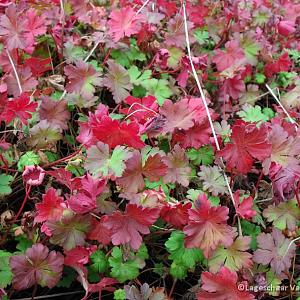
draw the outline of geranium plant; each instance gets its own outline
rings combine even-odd
[[[2,1],[0,7],[0,241],[0,299],[69,297],[73,299],[113,299],[118,300],[199,299],[232,300],[277,299],[300,299],[300,277],[298,261],[300,207],[300,76],[300,4],[296,1],[285,0],[217,1],[125,0],[119,1],[75,0]]]

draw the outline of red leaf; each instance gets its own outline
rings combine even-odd
[[[95,69],[92,64],[87,63],[83,61],[77,61],[76,66],[71,65],[67,65],[64,69],[65,73],[68,77],[69,81],[66,86],[66,91],[71,92],[80,93],[84,97],[89,99],[92,98],[95,91],[95,86],[100,86],[102,82],[100,75]]]
[[[185,153],[185,150],[180,147],[179,145],[175,145],[172,152],[168,153],[167,157],[163,157],[163,161],[167,166],[168,167],[167,174],[163,177],[164,182],[169,183],[178,183],[186,187],[189,185],[189,178],[191,171],[188,160]]]
[[[164,128],[165,133],[171,132],[172,133],[176,128],[186,130],[194,126],[194,121],[193,123],[194,118],[194,114],[193,110],[189,107],[189,100],[187,99],[182,99],[181,101],[174,103],[170,100],[166,100],[164,103],[163,107],[160,108],[160,113],[164,116],[166,117],[166,122]]]
[[[26,19],[26,21],[24,29],[25,31],[24,36],[26,37],[26,41],[30,44],[28,45],[33,45],[35,42],[35,37],[43,34],[46,33],[46,29],[47,29],[46,25],[46,21],[43,16],[44,15],[37,15],[34,9],[29,9],[26,13],[25,21]]]
[[[108,21],[109,29],[109,33],[111,34],[114,41],[117,42],[121,39],[126,36],[129,37],[134,34],[138,33],[140,29],[140,24],[143,19],[144,21],[144,17],[138,14],[130,7],[123,7],[119,10],[113,10],[110,14],[110,20]]]
[[[268,157],[271,153],[272,145],[268,143],[268,129],[264,126],[257,128],[255,124],[246,123],[242,122],[238,122],[232,127],[231,142],[226,144],[225,148],[220,151],[217,156],[223,156],[227,164],[227,168],[236,168],[238,172],[245,174],[250,171],[255,158],[259,160],[262,160]]]
[[[60,278],[62,273],[64,259],[62,254],[58,252],[54,251],[50,251],[47,247],[41,244],[35,244],[30,248],[26,250],[25,254],[15,255],[10,258],[10,265],[14,276],[13,279],[13,287],[18,290],[21,290],[29,288],[34,285],[38,284],[44,287],[46,286],[52,288],[56,285]]]
[[[128,204],[124,213],[117,211],[110,215],[107,220],[104,221],[105,226],[109,228],[112,232],[112,237],[111,235],[113,245],[125,244],[129,243],[133,249],[138,250],[142,242],[142,238],[141,234],[149,234],[150,232],[148,227],[154,223],[157,219],[159,215],[159,209],[155,208],[146,208],[139,206],[135,204]]]
[[[56,190],[53,188],[49,188],[46,193],[46,194],[43,195],[43,199],[42,203],[37,203],[36,206],[37,211],[37,215],[34,220],[36,222],[41,223],[39,222],[44,222],[48,220],[52,221],[56,221],[60,220],[61,217],[65,208],[64,200],[63,197],[58,196]]]
[[[8,50],[12,50],[18,48],[22,49],[26,48],[27,44],[26,40],[24,36],[24,27],[26,23],[26,18],[20,18],[16,8],[15,4],[10,4],[6,9],[4,14],[1,15],[0,22],[0,35],[4,40]]]
[[[92,222],[92,229],[89,233],[88,235],[88,239],[97,241],[103,245],[105,246],[110,244],[111,240],[111,230],[104,225],[108,218],[108,216],[106,215],[102,217],[100,221],[93,219]]]
[[[270,265],[271,269],[278,275],[285,273],[291,266],[293,257],[295,256],[296,248],[297,248],[295,243],[291,242],[291,240],[285,237],[279,229],[273,227],[272,233],[261,233],[257,236],[258,248],[254,253],[253,258],[254,262],[268,266]]]
[[[21,67],[23,68],[18,68],[18,73],[21,85],[24,92],[29,92],[36,88],[38,84],[38,82],[35,77],[34,78],[29,67]],[[8,89],[8,94],[12,94],[15,98],[20,96],[20,91],[14,71],[13,73],[12,71],[8,77],[7,77],[5,81],[7,85]]]
[[[202,286],[202,290],[197,295],[197,300],[204,300],[208,299],[215,300],[254,300],[255,298],[253,295],[246,291],[247,287],[247,282],[237,284],[238,278],[237,273],[230,271],[227,267],[222,267],[219,272],[215,274],[208,272],[202,272],[201,276]],[[242,291],[240,287],[244,288]]]
[[[158,105],[155,97],[150,95],[142,98],[136,98],[132,96],[129,96],[125,98],[124,103],[125,103],[131,106],[128,108],[124,108],[120,109],[120,112],[126,114],[131,121],[137,120],[136,121],[141,124],[145,124],[147,120],[155,116],[155,111],[156,113],[158,109]],[[149,107],[149,110],[145,109]]]
[[[296,31],[295,24],[296,23],[289,20],[283,20],[278,23],[278,30],[279,34],[286,36],[288,36]]]
[[[19,97],[12,100],[8,101],[3,113],[2,112],[2,117],[5,121],[7,124],[16,118],[19,118],[23,124],[27,124],[27,120],[31,118],[31,113],[35,112],[36,108],[37,108],[38,104],[34,102],[30,102],[30,97],[24,93],[19,96]]]
[[[194,148],[199,149],[201,146],[209,144],[211,133],[211,128],[207,120],[205,123],[199,124],[194,125],[193,127],[187,130],[181,130],[175,131],[172,137],[172,138],[175,143],[179,143],[180,146],[186,149],[187,148]]]
[[[180,203],[174,204],[168,203],[168,204],[164,206],[161,210],[160,214],[163,219],[170,224],[179,229],[183,229],[184,226],[187,225],[189,217],[188,212],[192,205],[193,204],[189,203],[184,204]]]
[[[145,185],[143,175],[151,181],[159,181],[160,177],[165,175],[167,171],[167,166],[163,162],[161,156],[157,154],[148,157],[143,167],[142,164],[142,157],[139,151],[134,151],[132,157],[126,161],[126,168],[121,178],[117,178],[116,183],[122,187],[128,192],[136,193],[144,188]]]
[[[279,59],[271,63],[267,63],[265,66],[265,74],[267,77],[271,77],[272,76],[276,73],[284,71],[288,71],[291,65],[291,61],[287,52],[284,53],[284,54],[279,57]]]
[[[68,129],[68,125],[67,121],[68,121],[70,117],[70,113],[68,110],[67,106],[67,102],[63,100],[59,101],[55,101],[53,100],[49,97],[44,97],[41,104],[39,108],[39,112],[40,120],[46,120],[51,124],[59,126],[60,128],[65,130]]]
[[[106,181],[103,179],[95,179],[88,173],[83,177],[81,179],[82,190],[91,197],[96,199],[96,197],[102,193],[106,185]]]
[[[97,207],[96,203],[96,199],[89,196],[83,193],[78,193],[78,194],[71,196],[67,201],[69,205],[70,208],[76,213],[80,214],[84,214],[92,211]]]
[[[145,185],[143,176],[142,171],[142,163],[141,156],[140,152],[136,150],[135,152],[134,150],[132,157],[127,160],[126,163],[126,167],[125,171],[122,175],[122,177],[117,178],[116,183],[120,186],[125,189],[126,192],[131,192],[136,193],[144,188]]]
[[[51,236],[50,241],[53,244],[62,246],[65,250],[69,250],[74,248],[78,246],[83,246],[85,243],[85,239],[87,234],[91,229],[91,218],[88,214],[86,215],[72,214],[72,211],[66,211],[67,213],[63,215],[63,217],[58,221],[47,221],[45,224],[47,228],[49,234],[46,234]]]
[[[72,191],[79,188],[81,186],[80,179],[78,178],[72,178],[72,173],[62,168],[58,169],[53,170],[55,171],[47,171],[47,174],[54,177],[58,182],[66,186]]]
[[[239,75],[234,76],[234,77],[226,79],[223,84],[220,91],[220,96],[226,99],[227,96],[229,96],[233,99],[235,100],[239,99],[240,96],[242,92],[245,92],[245,85],[243,80],[242,80],[240,75]]]
[[[51,58],[47,58],[45,59],[37,57],[30,57],[24,61],[24,65],[27,67],[29,67],[33,76],[38,77],[42,75],[46,72],[50,70],[52,70],[51,63]]]
[[[89,258],[90,256],[96,249],[87,248],[80,246],[77,247],[70,250],[66,250],[64,251],[66,258],[65,256],[64,264],[72,267],[76,265],[83,265],[88,263],[89,262]],[[94,245],[93,248],[94,248],[98,247]]]
[[[244,219],[246,219],[251,220],[253,216],[257,215],[256,214],[256,212],[253,208],[254,203],[253,202],[253,197],[251,196],[247,197],[242,199],[240,196],[240,190],[237,190],[234,194],[234,204],[237,215]]]
[[[221,51],[223,50],[218,49],[215,51],[216,53],[212,60],[217,66],[218,71],[223,71],[228,68],[245,58],[244,52],[240,47],[239,42],[235,40],[231,40],[226,43],[225,46],[226,51]]]
[[[83,298],[80,300],[87,300],[89,297],[88,293],[89,294],[90,292],[95,293],[93,292],[98,292],[101,297],[101,291],[107,291],[112,292],[116,289],[110,285],[112,285],[118,283],[115,279],[106,277],[102,278],[98,283],[94,284],[90,284],[88,280],[88,272],[85,266],[75,266],[74,268],[77,272],[79,275],[77,278],[80,283],[81,281],[81,283],[85,290],[85,294]]]
[[[97,292],[105,291],[112,292],[116,289],[110,285],[114,285],[118,283],[118,281],[112,278],[105,277],[101,279],[101,281],[95,284],[89,284],[89,291],[94,293]]]
[[[202,249],[205,256],[207,258],[211,255],[212,251],[216,249],[218,245],[230,246],[233,242],[234,236],[234,232],[233,228],[227,225],[226,221],[228,218],[229,208],[221,206],[215,207],[211,207],[210,203],[205,194],[199,196],[198,204],[196,202],[196,209],[189,209],[189,218],[188,225],[185,226],[183,230],[186,236],[185,241],[185,246],[188,248],[198,248]]]
[[[157,181],[159,180],[161,176],[163,176],[167,173],[167,169],[168,169],[166,165],[163,161],[162,156],[161,158],[160,154],[156,154],[153,156],[150,155],[147,159],[144,166],[143,167],[142,171],[143,175],[149,179],[149,181]]]
[[[81,179],[81,188],[78,193],[70,197],[67,201],[71,209],[75,212],[79,214],[83,214],[92,211],[97,208],[97,205],[96,198],[103,190],[105,186],[106,182],[105,180],[94,179],[91,175],[87,174]]]
[[[103,116],[98,124],[93,126],[93,133],[96,138],[100,141],[110,146],[110,148],[114,148],[119,145],[127,145],[136,149],[140,149],[144,147],[144,142],[142,142],[139,136],[139,129],[138,125],[134,122],[128,124],[125,122],[121,122],[117,120],[113,120],[107,116]]]

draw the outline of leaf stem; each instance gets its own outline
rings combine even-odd
[[[9,51],[7,49],[6,52],[8,56],[9,60],[14,72],[17,82],[20,93],[21,95],[23,91],[23,89],[22,88],[20,79],[18,74],[14,63]]]
[[[51,163],[45,165],[41,167],[46,168],[52,167],[60,163],[61,162],[68,160],[73,157],[77,155],[81,151],[82,147],[80,147],[80,148],[71,154],[63,158],[57,160]]]
[[[186,42],[186,46],[188,53],[189,60],[193,75],[200,93],[202,101],[204,105],[205,109],[211,129],[217,150],[220,151],[220,146],[214,126],[207,102],[206,103],[206,98],[203,90],[197,73],[193,63],[190,45],[190,44],[187,21],[186,6],[185,0],[183,0],[182,7],[183,8],[184,24]],[[224,168],[224,163],[222,158],[220,158],[220,160],[222,164],[222,168],[220,168],[224,177],[233,205],[234,203],[234,199],[232,190],[227,176],[225,171],[223,170]],[[242,235],[241,228],[239,228],[239,235]]]
[[[15,216],[13,221],[12,224],[17,220],[18,220],[19,217],[22,212],[27,201],[31,190],[31,185],[26,185],[25,189],[26,193],[20,208],[19,209],[16,215]]]
[[[289,250],[292,244],[299,240],[300,240],[300,236],[296,238],[292,240],[291,240],[286,250],[284,255],[283,255],[282,259],[285,257]]]
[[[282,104],[278,97],[275,94],[268,84],[265,84],[266,87],[270,93],[287,116],[291,123],[293,123],[298,129],[299,125],[294,119],[293,119],[285,108]]]
[[[138,15],[149,2],[151,0],[146,0],[136,13],[135,15]]]
[[[173,293],[175,286],[177,282],[177,280],[176,278],[173,282],[170,292],[168,296],[168,297],[170,300]]]

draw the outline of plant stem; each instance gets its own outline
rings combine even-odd
[[[212,132],[216,147],[217,150],[220,151],[220,146],[214,126],[207,102],[206,103],[206,98],[203,90],[197,73],[193,62],[190,45],[190,44],[187,21],[186,6],[185,0],[183,0],[182,7],[183,7],[184,25],[186,42],[186,46],[188,53],[188,55],[193,76],[195,80],[200,93],[203,104],[205,108],[206,113]],[[222,165],[222,169],[220,166],[220,169],[224,177],[229,193],[231,199],[233,204],[235,203],[233,193],[227,176],[225,170],[224,163],[222,158],[220,158],[220,161]],[[240,230],[238,234],[241,234]]]
[[[269,86],[268,84],[265,84],[266,87],[270,93],[287,116],[291,123],[293,123],[296,127],[298,130],[299,125],[290,115],[283,105],[282,104],[278,97],[277,97],[273,91]]]
[[[34,300],[37,290],[37,283],[35,283],[32,295],[31,299]]]
[[[26,192],[26,193],[21,206],[19,210],[15,216],[13,221],[12,224],[17,220],[18,220],[19,217],[22,212],[27,201],[31,190],[31,185],[28,186],[27,184],[25,188]]]
[[[9,60],[14,72],[17,82],[20,93],[21,95],[23,91],[22,89],[21,82],[18,74],[14,63],[9,51],[7,49],[6,52],[8,56]]]
[[[170,292],[168,297],[170,300],[173,293],[177,280],[176,278],[173,282]]]
[[[77,155],[79,152],[80,154],[81,148],[80,146],[80,148],[71,154],[65,157],[55,161],[51,163],[47,164],[41,167],[45,168],[43,169],[47,168],[52,167],[60,163],[61,162],[68,160],[73,157]]]

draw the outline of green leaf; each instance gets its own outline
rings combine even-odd
[[[257,248],[257,237],[261,232],[261,228],[252,223],[242,219],[241,221],[241,225],[243,234],[248,235],[252,237],[252,239],[250,243],[250,247],[252,250],[256,250]]]
[[[22,235],[17,236],[16,235],[15,240],[19,241],[18,242],[16,246],[16,249],[22,252],[24,252],[28,249],[26,248],[30,248],[33,244],[32,240],[28,239],[28,237],[24,234]]]
[[[202,164],[205,165],[210,165],[214,160],[214,152],[212,147],[210,146],[203,146],[199,149],[192,149],[188,150],[187,154],[188,158],[192,161],[193,164],[197,166]]]
[[[260,44],[258,44],[254,38],[249,34],[244,34],[240,42],[240,44],[248,60],[252,65],[256,65],[257,63],[257,57],[258,53],[261,48]]]
[[[94,252],[90,257],[92,263],[90,267],[91,269],[97,273],[105,273],[108,269],[109,266],[108,261],[104,252],[100,250],[98,250]]]
[[[13,176],[5,174],[0,174],[0,196],[2,196],[9,195],[12,191],[10,185],[14,179]]]
[[[128,68],[131,66],[134,61],[145,61],[146,59],[146,57],[144,53],[142,53],[136,45],[131,45],[129,49],[114,49],[112,50],[110,55],[116,62],[125,67]]]
[[[168,259],[173,260],[170,271],[172,275],[176,278],[183,279],[186,275],[188,269],[192,269],[195,267],[196,263],[202,261],[204,257],[202,252],[198,249],[188,249],[184,247],[184,233],[179,231],[174,231],[169,238],[165,244],[167,250],[170,254]]]
[[[253,106],[245,104],[243,108],[243,111],[241,111],[237,113],[245,122],[262,123],[268,121],[269,119],[268,115],[266,115],[261,111],[261,107],[257,105],[253,107]]]
[[[256,10],[253,15],[253,25],[259,26],[263,26],[264,24],[268,22],[268,21],[271,16],[271,12],[268,10]]]
[[[110,275],[114,278],[115,278],[121,283],[125,282],[127,280],[131,280],[136,278],[139,274],[139,266],[138,262],[134,260],[130,260],[130,259],[126,261],[123,260],[123,254],[120,248],[118,247],[113,247],[112,251],[111,256],[108,260],[111,267],[111,270]]]
[[[135,86],[134,84],[134,87],[132,91],[132,93],[133,97],[140,98],[142,98],[146,96],[146,89],[142,86]]]
[[[96,283],[100,281],[100,274],[92,269],[91,266],[87,266],[88,274],[88,281],[92,283]]]
[[[268,285],[269,286],[273,287],[273,290],[269,291],[268,292],[269,295],[274,296],[279,296],[280,293],[277,289],[276,291],[276,287],[280,286],[282,280],[270,270],[267,272],[266,273],[266,278]]]
[[[122,146],[117,146],[113,151],[110,156],[109,149],[109,145],[99,142],[98,141],[97,145],[91,146],[87,151],[87,158],[85,166],[86,169],[91,172],[92,175],[101,177],[102,176],[113,176],[120,177],[124,171],[126,166],[125,164],[126,160],[130,158],[132,154],[126,147]]]
[[[173,68],[174,70],[179,64],[181,59],[184,54],[184,52],[180,49],[175,47],[167,48],[168,52],[169,50],[169,56],[167,60],[167,64],[169,68]]]
[[[87,56],[87,52],[81,47],[77,46],[70,42],[66,42],[64,46],[65,46],[65,48],[63,52],[65,58],[70,62],[75,62],[79,60],[85,60],[83,59]]]
[[[209,200],[212,206],[218,206],[220,203],[220,198],[216,196],[208,196],[208,200]]]
[[[273,226],[281,230],[289,229],[290,230],[295,230],[297,226],[297,223],[300,219],[300,209],[297,204],[296,200],[291,200],[286,202],[282,202],[275,206],[276,205],[270,205],[263,211],[263,215],[266,219],[267,217],[268,222],[273,222]]]
[[[269,120],[275,117],[275,113],[274,112],[271,108],[265,107],[265,109],[264,107],[262,111],[263,113],[263,114],[267,116]]]
[[[294,62],[296,66],[300,66],[300,51],[299,51],[295,49],[285,49],[288,53],[291,58]]]
[[[148,250],[145,244],[143,242],[142,244],[138,250],[138,252],[136,254],[137,257],[144,260],[149,258]]]
[[[85,242],[86,235],[91,229],[91,220],[89,216],[85,215],[73,215],[72,213],[68,212],[71,215],[65,215],[58,221],[47,221],[46,223],[47,227],[51,230],[52,234],[50,241],[53,244],[62,246],[65,250],[69,250],[74,248],[77,246],[83,246]]]
[[[160,106],[163,105],[164,101],[172,95],[173,93],[169,87],[169,83],[167,80],[163,79],[155,79],[153,78],[143,82],[143,86],[146,88],[147,92],[147,94],[155,96],[157,100],[157,102]]]
[[[57,153],[54,153],[50,151],[46,151],[44,152],[47,157],[47,158],[49,162],[50,163],[55,161],[59,159],[59,157]]]
[[[278,75],[278,84],[281,86],[285,87],[285,88],[293,83],[294,83],[294,79],[297,77],[297,73],[293,72],[280,72]]]
[[[246,236],[242,237],[237,237],[235,241],[234,241],[232,245],[226,248],[224,247],[220,247],[215,250],[212,257],[209,260],[208,264],[210,268],[210,271],[214,273],[218,272],[221,267],[224,266],[228,268],[233,271],[237,271],[243,268],[248,268],[252,266],[252,262],[251,259],[252,255],[247,252],[252,237]]]
[[[25,166],[38,165],[40,163],[40,159],[39,156],[32,151],[29,151],[20,157],[20,158],[17,165],[19,171],[23,171],[23,170]]]
[[[143,85],[144,82],[150,79],[152,73],[151,70],[146,70],[146,71],[142,73],[136,66],[131,66],[129,70],[128,69],[128,73],[130,77],[130,82],[135,85],[137,86],[139,85]]]
[[[255,83],[259,84],[263,84],[265,82],[266,78],[267,77],[263,74],[259,73],[256,73],[254,79]]]
[[[65,168],[66,170],[71,172],[72,173],[77,177],[83,176],[85,172],[84,168],[79,165],[77,165],[73,163],[75,161],[70,161]]]
[[[2,250],[0,250],[0,288],[5,288],[11,283],[13,275],[10,268],[9,259],[12,255],[12,253]]]
[[[181,280],[185,278],[187,276],[188,268],[182,264],[177,262],[178,261],[173,261],[170,268],[170,273],[173,277]]]
[[[112,299],[117,300],[125,300],[126,298],[126,294],[124,289],[118,289],[114,291],[114,298]]]
[[[162,262],[158,262],[160,263],[154,263],[154,267],[153,272],[157,274],[162,277],[164,273],[164,266]]]
[[[200,178],[203,182],[202,181],[203,186],[203,190],[209,192],[214,196],[218,196],[218,194],[223,194],[228,193],[228,189],[226,185],[226,182],[223,175],[218,167],[215,164],[213,167],[201,165],[200,170],[202,171],[198,172],[199,179]]]
[[[209,40],[209,32],[205,30],[200,29],[202,28],[197,28],[194,32],[194,37],[199,44],[201,45],[206,44]]]
[[[58,287],[62,287],[69,288],[74,280],[76,279],[76,274],[77,274],[73,268],[66,266],[65,265],[63,272],[63,274],[60,280],[57,284],[56,286]]]

